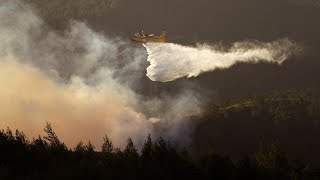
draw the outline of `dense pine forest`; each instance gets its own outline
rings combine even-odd
[[[286,153],[282,147],[281,137],[275,137],[271,140],[264,140],[260,138],[260,142],[256,143],[251,152],[235,160],[214,150],[214,145],[203,142],[197,146],[202,146],[202,152],[194,152],[195,146],[191,149],[178,147],[170,143],[170,139],[166,140],[161,137],[153,140],[150,136],[146,137],[145,143],[141,150],[137,150],[132,140],[128,138],[126,147],[121,150],[113,146],[112,142],[107,136],[103,137],[103,143],[99,151],[89,142],[85,143],[79,142],[77,146],[71,149],[64,144],[58,137],[50,123],[44,127],[45,136],[30,140],[19,130],[13,131],[8,129],[0,131],[0,171],[1,179],[73,179],[77,178],[86,179],[187,179],[304,179],[320,178],[320,173],[316,168],[311,166],[307,163],[294,158]],[[316,126],[319,116],[319,103],[317,97],[298,91],[287,91],[256,97],[250,97],[220,105],[208,105],[204,110],[204,115],[201,115],[202,121],[198,127],[206,131],[204,125],[211,129],[211,133],[206,133],[206,140],[220,142],[213,134],[223,124],[211,121],[226,121],[232,124],[234,119],[240,119],[249,116],[254,119],[267,118],[270,124],[295,124],[297,119],[306,123],[316,123],[311,126]],[[209,124],[215,124],[215,128]]]

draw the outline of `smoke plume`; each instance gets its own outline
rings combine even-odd
[[[227,68],[233,65],[237,62],[253,62],[264,61],[275,62],[280,64],[292,54],[298,51],[299,49],[296,44],[287,39],[282,39],[272,42],[242,42],[234,43],[230,49],[226,50],[218,46],[199,45],[196,47],[189,47],[171,43],[148,43],[144,45],[146,47],[148,54],[148,60],[151,64],[147,69],[147,75],[151,80],[165,82],[174,80],[183,77],[195,77],[203,72],[212,71],[218,68]]]
[[[127,77],[129,82],[138,77],[124,75],[131,71],[135,71],[145,54],[143,50],[128,47],[125,42],[118,38],[110,38],[94,32],[83,23],[73,22],[68,30],[61,34],[51,31],[33,11],[31,7],[18,1],[12,0],[8,1],[2,0],[0,4],[0,17],[1,21],[0,28],[0,96],[1,100],[0,119],[1,128],[17,128],[24,131],[28,135],[34,137],[42,133],[46,121],[51,122],[59,137],[70,146],[74,146],[78,142],[91,140],[96,146],[100,146],[103,135],[107,134],[114,142],[116,146],[123,147],[128,137],[132,138],[138,145],[142,143],[147,134],[152,132],[152,123],[141,113],[135,110],[139,103],[139,97],[130,88],[130,83],[123,82]],[[120,55],[127,62],[120,66],[119,61]]]
[[[149,132],[154,137],[163,136],[179,139],[180,135],[176,133],[178,125],[186,118],[182,113],[189,112],[185,114],[199,112],[200,101],[194,92],[188,90],[175,97],[167,95],[160,98],[147,99],[133,90],[145,73],[146,52],[144,48],[133,46],[128,42],[118,37],[110,37],[104,34],[95,32],[89,28],[86,24],[74,21],[70,23],[70,27],[63,32],[57,32],[50,29],[35,12],[32,7],[17,0],[0,0],[0,96],[1,100],[0,119],[0,128],[8,127],[24,131],[30,137],[36,137],[43,134],[43,130],[46,121],[51,122],[59,138],[70,147],[74,147],[79,141],[91,141],[98,149],[102,142],[102,138],[106,133],[117,147],[123,148],[126,144],[127,139],[131,137],[137,147],[141,147]],[[163,122],[167,128],[165,134],[154,134],[154,123]],[[184,105],[187,98],[193,101],[188,105]],[[182,136],[186,137],[188,133],[185,131]],[[168,106],[169,105],[173,108],[163,108]],[[148,116],[144,114],[148,111]]]

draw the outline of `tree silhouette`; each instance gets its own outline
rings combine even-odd
[[[112,153],[114,149],[112,141],[110,140],[109,139],[107,135],[106,134],[103,138],[103,143],[101,147],[102,148],[102,152],[107,153]]]
[[[48,141],[50,145],[55,146],[56,146],[60,145],[60,141],[55,133],[52,128],[51,124],[48,122],[46,122],[46,126],[45,126],[44,130],[47,134],[47,136],[44,136],[44,139]]]
[[[14,134],[13,136],[12,130],[8,127],[5,134],[6,134],[7,141],[10,143],[12,143],[15,139]]]
[[[74,149],[75,152],[84,153],[86,151],[86,147],[82,141],[80,141],[76,146]]]
[[[17,143],[21,145],[25,145],[24,146],[28,144],[28,141],[24,133],[19,131],[20,130],[16,130],[15,137]]]
[[[24,134],[17,130],[14,136],[9,128],[5,131],[0,129],[0,179],[143,179],[232,179],[311,179],[317,177],[316,173],[309,169],[303,164],[296,161],[288,161],[280,149],[279,141],[274,141],[270,144],[261,144],[259,150],[253,158],[247,157],[240,161],[235,166],[230,159],[219,155],[211,151],[207,152],[198,162],[194,161],[188,150],[184,148],[178,152],[168,142],[161,138],[154,144],[149,134],[146,139],[140,156],[131,138],[128,139],[127,145],[123,152],[117,148],[112,151],[114,153],[104,153],[96,152],[93,145],[90,140],[85,146],[81,140],[77,145],[73,151],[62,151],[53,145],[63,146],[53,131],[49,122],[46,127],[47,137],[45,141],[40,137],[29,142]],[[106,145],[104,151],[109,152],[113,147],[109,138],[104,138]]]
[[[124,153],[128,158],[132,159],[136,159],[138,157],[138,153],[136,148],[131,138],[130,137],[127,141],[127,143],[126,147],[124,151]]]
[[[154,144],[155,156],[156,159],[162,161],[163,161],[167,158],[169,150],[167,143],[161,136],[158,141]]]
[[[46,122],[46,127],[45,125],[44,131],[45,131],[47,135],[43,137],[47,142],[48,140],[49,145],[54,149],[52,150],[62,151],[66,150],[66,147],[64,143],[61,143],[58,137],[55,132],[54,132],[50,123],[48,122]]]
[[[154,153],[154,149],[152,141],[150,134],[148,134],[147,139],[146,139],[143,147],[141,151],[141,153],[143,160],[147,161],[152,159],[152,157]]]
[[[37,139],[33,139],[33,140],[30,146],[32,150],[33,148],[34,150],[39,152],[44,151],[46,151],[48,149],[48,145],[47,142],[42,139],[41,136],[37,136],[39,137]]]
[[[92,144],[90,140],[89,141],[88,143],[85,147],[86,151],[90,153],[93,153],[95,148]]]

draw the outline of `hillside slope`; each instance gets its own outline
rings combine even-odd
[[[204,113],[201,117],[195,118],[194,122],[198,122],[194,132],[193,147],[199,152],[212,148],[218,152],[237,158],[251,152],[258,143],[262,141],[275,139],[279,140],[288,153],[294,158],[304,160],[311,163],[320,165],[317,161],[320,157],[319,151],[320,149],[320,142],[316,141],[320,136],[320,110],[319,97],[300,91],[286,91],[268,94],[263,96],[246,98],[234,102],[219,106],[215,105],[207,106],[204,111]]]

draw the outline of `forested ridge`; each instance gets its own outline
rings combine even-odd
[[[257,96],[252,96],[234,99],[221,105],[212,104],[205,106],[202,115],[192,118],[196,124],[193,134],[193,148],[198,152],[202,152],[209,148],[213,148],[218,152],[232,157],[236,159],[240,158],[245,154],[251,153],[254,147],[262,141],[270,141],[277,138],[285,151],[293,158],[301,160],[319,167],[319,158],[320,142],[317,140],[320,136],[320,129],[319,125],[320,119],[320,108],[319,97],[316,93],[305,90],[289,90],[287,91],[279,91]]]
[[[308,122],[317,127],[320,120],[320,99],[317,94],[302,90],[290,90],[286,91],[281,91],[273,92],[262,95],[257,96],[253,96],[231,99],[225,103],[221,105],[211,104],[207,105],[203,108],[203,112],[200,118],[204,118],[208,119],[212,118],[219,119],[219,118],[228,119],[236,118],[240,120],[242,118],[247,118],[267,120],[275,124],[279,124],[283,123],[287,124],[291,123],[296,120],[304,123]]]
[[[13,131],[8,129],[0,131],[0,171],[1,179],[73,179],[77,178],[84,179],[178,179],[186,178],[191,179],[313,179],[319,177],[320,171],[308,163],[295,158],[284,151],[282,138],[274,136],[270,138],[260,138],[251,150],[252,153],[245,154],[240,158],[235,160],[215,150],[215,143],[211,144],[212,136],[218,128],[223,128],[216,122],[222,119],[230,124],[236,125],[232,119],[237,117],[240,122],[242,117],[262,118],[271,119],[269,124],[286,124],[290,126],[290,122],[298,118],[316,127],[319,115],[319,104],[317,96],[313,96],[301,91],[288,91],[274,93],[257,97],[248,97],[221,105],[208,105],[204,110],[201,123],[215,122],[215,127],[206,124],[207,128],[211,128],[211,133],[206,133],[205,143],[198,145],[194,142],[193,146],[186,148],[178,147],[170,143],[170,139],[160,138],[153,140],[150,136],[146,137],[145,143],[141,150],[138,151],[130,137],[127,141],[127,146],[122,150],[115,147],[107,135],[103,139],[100,152],[89,142],[79,142],[77,146],[72,148],[66,146],[58,137],[50,123],[45,126],[44,130],[46,135],[30,140],[19,130]],[[200,152],[194,153],[195,146],[206,146]],[[198,128],[206,129],[200,124]],[[216,140],[217,145],[221,140]],[[261,120],[263,124],[267,125]]]

